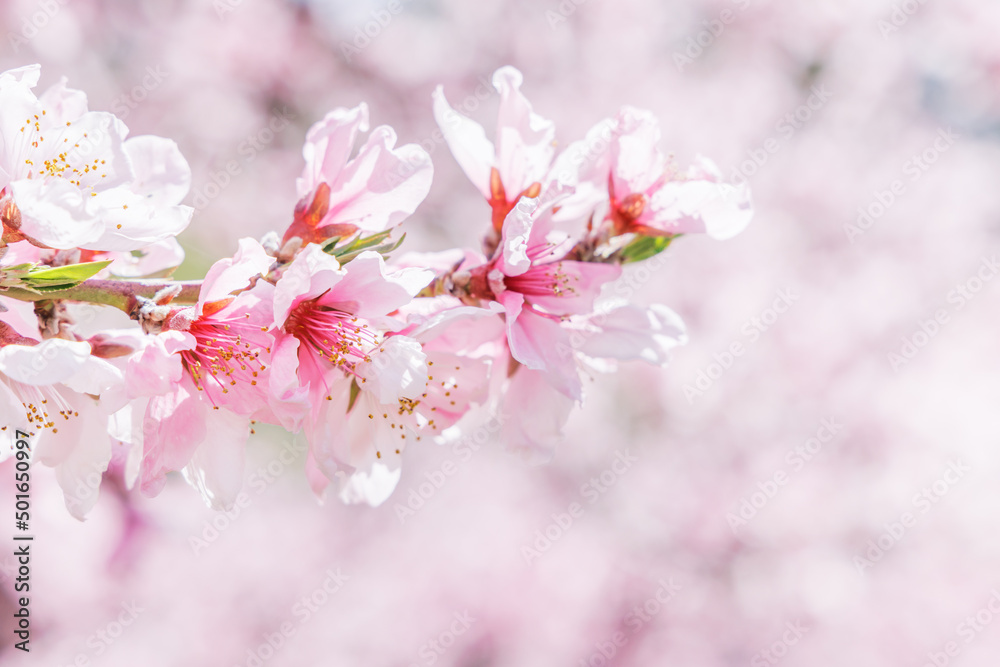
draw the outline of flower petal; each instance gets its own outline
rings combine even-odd
[[[480,191],[486,199],[491,199],[490,180],[490,173],[495,163],[495,151],[482,126],[471,119],[453,109],[448,103],[444,95],[442,86],[438,86],[433,93],[434,116],[451,152],[469,179]]]
[[[349,475],[342,473],[339,477],[339,490],[338,495],[342,502],[349,504],[366,504],[376,508],[386,501],[391,495],[397,486],[401,476],[401,468],[393,469],[381,463],[374,463],[369,471],[358,470]]]
[[[80,370],[89,361],[91,348],[89,343],[53,338],[42,341],[37,346],[7,345],[0,348],[0,372],[10,378],[24,384],[39,386],[64,382]]]
[[[592,331],[583,333],[585,339],[580,347],[581,351],[591,357],[624,360],[640,359],[655,365],[666,365],[672,349],[687,342],[686,330],[683,322],[678,315],[665,306],[657,305],[646,308],[630,305],[626,305],[604,313],[599,313],[590,318],[589,322],[596,328]]]
[[[303,174],[297,181],[298,198],[309,196],[321,182],[331,184],[337,180],[348,161],[354,148],[358,133],[368,131],[368,106],[363,103],[352,109],[338,108],[331,111],[320,121],[314,124],[308,131],[303,151],[306,164]]]
[[[358,375],[366,380],[363,391],[372,393],[381,404],[394,405],[402,398],[414,400],[419,399],[428,382],[428,368],[425,355],[419,342],[404,336],[391,336],[370,353],[371,361],[357,366]]]
[[[144,451],[140,469],[140,489],[145,496],[155,496],[163,489],[166,473],[183,469],[189,462],[195,451],[204,440],[208,432],[207,421],[217,415],[207,413],[207,406],[199,400],[193,387],[187,382],[175,386],[174,391],[166,395],[153,397],[149,402],[143,422]]]
[[[369,232],[378,232],[396,226],[413,213],[429,192],[433,174],[433,166],[429,155],[421,147],[411,144],[395,148],[396,134],[389,126],[376,127],[355,158],[349,162],[335,180],[329,181],[331,188],[329,212],[317,226],[321,228],[331,224],[352,225]]]
[[[201,315],[204,304],[228,297],[235,291],[246,288],[254,277],[267,273],[274,261],[257,241],[251,238],[242,238],[239,242],[239,248],[234,257],[221,259],[211,267],[205,277],[199,297],[197,313]]]
[[[57,178],[33,178],[15,181],[10,184],[12,194],[21,214],[21,233],[46,246],[59,249],[72,249],[97,240],[103,232],[104,224],[88,205],[80,188],[65,180]]]
[[[555,151],[555,128],[553,122],[534,113],[530,104],[520,90],[524,78],[516,68],[506,66],[497,70],[493,77],[493,85],[500,94],[500,102],[497,125],[496,144],[496,164],[508,197],[514,196],[536,182],[542,182],[550,168]]]
[[[582,388],[573,351],[569,346],[569,334],[558,322],[523,308],[523,296],[513,292],[506,292],[502,298],[507,309],[508,341],[512,358],[533,370],[544,371],[546,377],[553,387],[576,400],[582,400]]]
[[[184,478],[201,493],[208,506],[216,510],[227,510],[232,508],[243,486],[243,477],[246,442],[249,436],[249,419],[224,410],[214,412],[207,421],[205,438],[182,471]]]
[[[556,446],[564,439],[563,430],[573,406],[574,402],[563,393],[550,386],[542,373],[520,367],[513,377],[505,393],[501,411],[503,415],[501,437],[509,449],[521,453],[530,463],[541,463],[550,460]]]
[[[318,304],[339,308],[365,319],[382,317],[409,303],[434,277],[432,272],[420,269],[412,268],[389,272],[381,255],[373,251],[365,251],[345,266],[343,278],[319,299]]]

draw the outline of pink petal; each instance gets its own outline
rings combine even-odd
[[[582,388],[574,354],[569,345],[568,332],[560,326],[558,322],[523,309],[523,297],[518,293],[507,292],[501,297],[507,310],[508,341],[512,358],[533,370],[543,371],[550,384],[565,395],[576,400],[582,400]]]
[[[584,340],[579,350],[591,357],[624,360],[640,359],[655,365],[666,365],[672,349],[687,342],[684,324],[678,315],[665,306],[657,305],[646,308],[630,305],[626,305],[605,313],[596,314],[588,320],[597,330],[582,333]]]
[[[419,269],[406,269],[388,273],[382,255],[373,251],[365,251],[345,266],[343,278],[325,294],[320,299],[318,303],[342,309],[365,319],[382,317],[405,305],[434,278],[432,272]]]
[[[551,387],[541,373],[520,367],[513,377],[504,396],[502,407],[502,439],[509,448],[520,453],[532,463],[541,463],[549,460],[555,448],[564,438],[563,431],[574,403],[572,399]]]
[[[376,127],[355,158],[349,162],[335,180],[328,181],[331,187],[329,211],[318,226],[322,227],[331,224],[349,224],[369,232],[379,232],[397,225],[412,214],[428,194],[433,176],[433,167],[429,155],[420,147],[412,144],[395,148],[396,134],[389,126]]]
[[[524,78],[517,69],[507,66],[496,71],[493,77],[493,85],[501,95],[497,126],[496,143],[497,167],[508,196],[513,196],[527,188],[534,182],[542,182],[550,167],[555,151],[555,128],[553,122],[534,113],[529,102],[519,90]]]
[[[147,344],[138,352],[130,357],[127,363],[126,378],[126,390],[129,398],[167,394],[181,379],[184,370],[177,352],[195,347],[197,340],[187,332],[167,331],[160,334],[146,338]]]
[[[215,416],[201,400],[195,395],[196,391],[190,383],[177,384],[172,393],[151,398],[143,423],[144,449],[140,472],[140,489],[145,496],[155,496],[163,489],[166,473],[183,469],[208,433],[207,421]]]
[[[249,238],[242,238],[239,242],[239,249],[233,258],[225,258],[218,261],[210,268],[205,277],[199,298],[197,311],[200,316],[204,304],[226,298],[236,291],[246,288],[254,277],[267,273],[274,261],[256,240]]]
[[[347,163],[354,148],[358,133],[368,131],[368,106],[363,103],[352,109],[338,108],[328,113],[324,119],[314,124],[308,132],[303,150],[306,166],[302,176],[297,181],[298,195],[300,199],[312,193],[320,182],[331,184],[337,179]]]
[[[487,138],[483,127],[469,118],[454,110],[448,103],[444,95],[442,86],[438,86],[433,93],[434,113],[436,121],[453,155],[469,179],[480,191],[487,200],[491,198],[490,181],[490,174],[495,162],[495,153],[493,144]]]
[[[318,297],[328,291],[344,277],[336,258],[322,251],[318,245],[310,244],[301,250],[286,270],[275,286],[274,299],[274,317],[276,326],[282,327],[287,319],[291,309],[301,301]]]
[[[206,422],[205,439],[197,448],[183,472],[185,479],[201,492],[203,498],[212,510],[230,510],[243,486],[244,459],[246,442],[249,436],[249,419],[224,410],[215,411]]]
[[[595,302],[605,284],[617,279],[621,274],[621,265],[566,260],[546,265],[537,266],[532,270],[536,271],[544,267],[547,273],[553,275],[552,281],[558,281],[561,286],[559,295],[554,294],[550,296],[531,294],[528,298],[533,305],[539,306],[550,313],[562,315],[586,314],[593,311]]]
[[[0,320],[10,326],[20,335],[37,340],[42,339],[38,326],[38,319],[34,312],[34,303],[0,296],[0,303],[7,309],[0,313]],[[9,261],[11,252],[6,257]],[[10,262],[14,264],[20,262]]]
[[[309,410],[308,387],[311,381],[319,381],[306,377],[300,377],[299,368],[299,340],[294,336],[278,332],[272,347],[270,370],[268,379],[271,398],[271,407],[275,416],[284,428],[292,432],[298,431]]]

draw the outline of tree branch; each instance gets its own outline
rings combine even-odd
[[[180,305],[196,304],[203,281],[142,281],[90,279],[75,287],[63,290],[37,292],[17,287],[13,287],[0,291],[0,295],[23,301],[64,300],[113,306],[123,311],[131,316],[138,304],[137,297],[152,298],[156,293],[165,288],[179,285],[182,291],[170,302]]]

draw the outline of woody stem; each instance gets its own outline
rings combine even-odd
[[[181,286],[181,292],[172,299],[171,303],[185,305],[196,304],[203,281],[142,281],[90,279],[70,289],[39,292],[13,287],[0,291],[0,295],[23,301],[63,300],[113,306],[123,311],[131,316],[138,306],[138,297],[151,298],[161,290],[168,287]]]

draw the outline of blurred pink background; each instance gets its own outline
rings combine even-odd
[[[521,69],[534,110],[555,120],[564,145],[625,103],[652,109],[664,124],[664,148],[685,165],[701,152],[753,187],[756,216],[748,231],[728,243],[685,237],[661,261],[625,277],[637,303],[664,302],[684,317],[691,337],[666,370],[634,366],[595,380],[552,464],[529,468],[496,444],[410,447],[397,493],[380,509],[317,504],[304,479],[300,439],[262,428],[250,443],[245,504],[229,516],[213,514],[179,476],[153,501],[107,487],[85,524],[68,516],[50,470],[36,470],[31,654],[13,651],[9,608],[0,615],[0,664],[9,665],[272,667],[311,665],[518,667],[577,665],[995,666],[1000,655],[1000,455],[997,246],[1000,234],[1000,5],[986,0],[622,1],[299,0],[108,1],[8,0],[0,6],[4,38],[0,70],[40,61],[44,87],[64,76],[88,94],[91,108],[113,110],[136,133],[176,139],[194,170],[194,222],[181,238],[189,256],[177,277],[196,277],[245,235],[259,236],[290,222],[305,130],[330,108],[369,102],[373,119],[432,152],[436,173],[431,196],[403,228],[411,251],[477,244],[489,211],[434,132],[429,93],[440,82],[454,105],[492,128],[497,99],[475,100],[495,68],[508,63]],[[11,463],[0,471],[3,517],[13,499]],[[0,572],[9,592],[12,558],[4,546]]]

